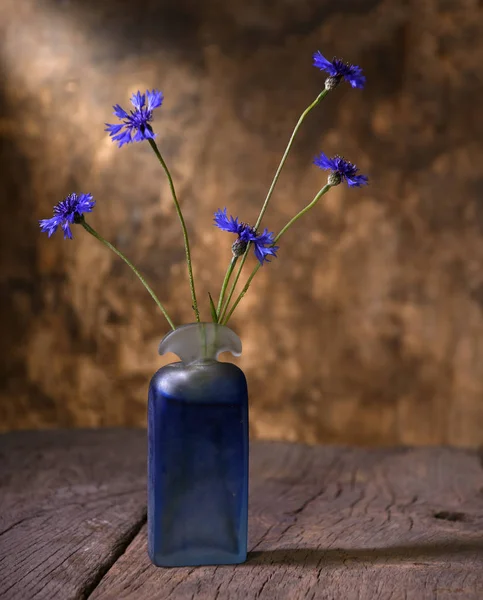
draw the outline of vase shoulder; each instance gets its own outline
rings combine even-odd
[[[189,365],[179,362],[164,366],[156,372],[151,381],[151,392],[157,397],[163,397],[184,401],[235,402],[243,399],[246,395],[246,379],[242,369],[230,363],[221,363],[217,361],[200,361]]]

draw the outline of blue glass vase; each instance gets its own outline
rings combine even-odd
[[[217,356],[224,351],[230,351],[237,356],[241,354],[241,342],[237,335],[227,327],[211,323],[200,323],[182,326],[171,332],[161,341],[159,353],[174,352],[182,361],[170,364],[157,371],[150,383],[148,406],[148,550],[151,561],[158,566],[172,567],[203,565],[237,564],[245,561],[247,550],[248,468],[248,399],[246,379],[242,371],[234,364],[217,362]]]

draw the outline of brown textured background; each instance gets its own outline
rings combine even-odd
[[[199,297],[208,319],[207,290],[217,293],[229,258],[230,237],[211,225],[213,210],[226,205],[231,212],[253,222],[299,112],[320,92],[324,77],[310,65],[314,49],[361,64],[369,81],[364,92],[342,85],[310,117],[298,138],[265,221],[275,231],[323,185],[325,176],[310,164],[315,152],[343,153],[371,176],[371,186],[362,190],[334,189],[315,211],[285,237],[278,259],[262,270],[231,324],[245,342],[240,364],[250,380],[252,435],[273,439],[376,444],[401,443],[448,443],[473,446],[483,443],[483,121],[481,116],[483,41],[482,8],[478,0],[376,0],[182,1],[3,0],[1,4],[1,262],[1,355],[0,424],[3,429],[32,427],[144,425],[148,377],[165,362],[155,350],[167,327],[148,295],[121,262],[78,228],[73,243],[40,235],[36,219],[50,216],[52,205],[71,191],[91,191],[99,203],[89,222],[137,263],[178,323],[192,320],[180,232],[164,178],[147,144],[116,149],[103,131],[103,121],[111,121],[111,104],[126,105],[131,92],[159,86],[167,98],[155,121],[160,146],[175,178],[191,234]]]

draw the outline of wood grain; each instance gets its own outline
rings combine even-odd
[[[50,599],[67,600],[87,597],[89,589],[95,585],[137,532],[145,521],[145,433],[141,431],[114,432],[110,431],[65,431],[61,432],[7,434],[0,437],[0,555],[0,597],[11,600]]]
[[[0,556],[0,598],[7,600],[26,600],[42,598],[109,600],[236,600],[267,599],[416,600],[481,600],[483,593],[483,467],[477,452],[446,448],[418,449],[402,448],[372,450],[262,442],[252,443],[250,504],[249,559],[244,565],[160,570],[150,564],[146,552],[144,473],[145,452],[144,431],[106,431],[33,433],[0,437],[2,477]]]

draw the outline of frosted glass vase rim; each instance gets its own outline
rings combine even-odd
[[[188,364],[199,361],[216,360],[222,352],[229,351],[235,356],[240,356],[242,351],[242,342],[236,333],[227,326],[211,322],[185,324],[177,327],[164,336],[159,345],[158,351],[160,355],[172,352],[178,356],[184,364]]]

